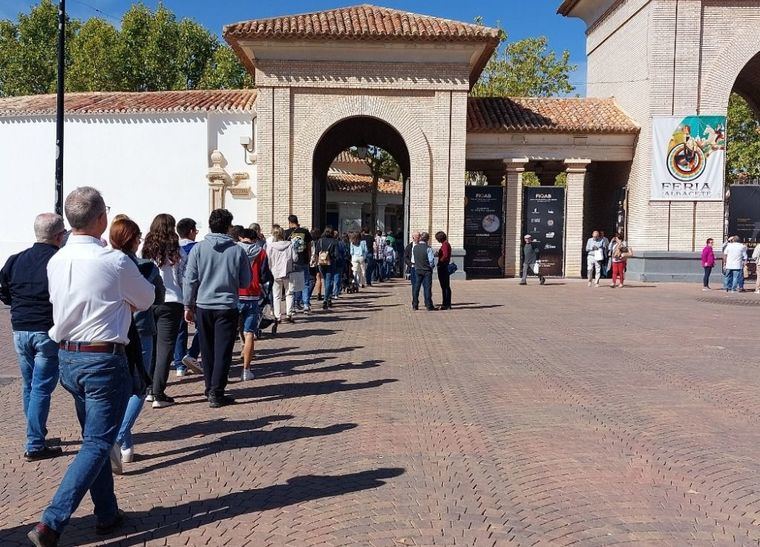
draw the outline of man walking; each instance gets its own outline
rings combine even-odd
[[[740,288],[740,279],[743,273],[744,264],[747,260],[747,249],[739,240],[739,236],[731,236],[723,252],[723,259],[725,271],[725,280],[726,292],[739,292]]]
[[[433,250],[429,245],[429,234],[423,231],[420,235],[419,242],[413,247],[412,254],[414,261],[414,267],[417,279],[414,289],[412,306],[415,311],[419,306],[419,291],[421,286],[423,290],[425,306],[428,311],[436,311],[432,299],[432,273],[435,262]]]
[[[215,209],[209,217],[209,234],[191,250],[186,267],[183,290],[186,322],[196,322],[201,336],[201,352],[203,356],[203,370],[207,397],[211,408],[218,408],[235,402],[225,393],[235,340],[238,332],[238,314],[239,290],[251,285],[251,266],[244,250],[228,234],[234,216],[225,209]]]
[[[592,281],[594,281],[594,287],[598,287],[601,276],[601,271],[605,257],[604,243],[598,231],[592,231],[592,237],[587,240],[585,249],[587,253],[587,272],[588,286],[592,287]]]
[[[22,378],[22,393],[24,413],[27,421],[27,442],[24,456],[27,462],[56,457],[62,454],[62,448],[50,446],[46,443],[47,430],[46,425],[50,407],[51,396],[59,377],[58,345],[48,336],[48,331],[53,325],[53,312],[48,290],[47,267],[49,261],[58,250],[66,232],[62,217],[52,213],[44,213],[37,216],[34,223],[36,243],[29,249],[10,257],[0,273],[0,300],[11,307],[11,320],[15,350],[17,354]]]
[[[420,237],[420,233],[416,231],[412,233],[412,241],[408,243],[404,250],[404,263],[407,270],[409,272],[412,289],[412,295],[414,300],[415,288],[417,283],[417,279],[414,261],[414,255],[413,251],[415,246],[419,243]]]
[[[289,226],[284,235],[286,240],[290,240],[293,244],[293,248],[297,253],[296,258],[293,263],[294,270],[289,276],[292,282],[293,287],[294,305],[295,309],[306,313],[310,312],[309,302],[308,297],[310,284],[314,282],[311,278],[309,270],[312,243],[313,239],[308,229],[300,226],[297,215],[290,214],[288,218]]]
[[[539,258],[539,251],[531,235],[524,235],[523,257],[522,276],[520,283],[520,285],[527,285],[527,276],[531,273],[535,273],[539,278],[540,285],[545,285],[545,277],[539,273],[536,268]]]
[[[41,521],[28,535],[33,545],[45,547],[56,546],[61,533],[89,489],[94,504],[94,512],[97,519],[96,534],[109,534],[122,525],[124,516],[117,503],[109,458],[132,390],[132,381],[125,352],[133,310],[143,311],[149,308],[155,297],[155,287],[141,275],[136,265],[125,253],[104,248],[100,239],[108,224],[107,208],[100,193],[92,187],[81,187],[70,193],[65,200],[65,215],[73,230],[66,245],[51,258],[47,267],[49,291],[53,310],[53,324],[48,334],[59,346],[61,385],[73,395],[83,440],[79,451],[67,470],[51,503],[44,512]]]

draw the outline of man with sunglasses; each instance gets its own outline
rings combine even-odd
[[[59,379],[58,345],[48,336],[48,331],[53,325],[53,309],[49,300],[48,283],[46,268],[49,261],[59,249],[66,232],[62,217],[53,213],[44,213],[37,216],[34,223],[36,243],[29,249],[10,257],[0,273],[0,300],[11,307],[11,318],[15,350],[17,354],[22,378],[22,394],[24,412],[27,422],[27,442],[24,456],[27,461],[36,461],[60,456],[62,452],[61,446],[50,446],[46,440],[47,432],[46,424],[50,408],[51,396]]]

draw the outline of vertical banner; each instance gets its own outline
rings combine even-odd
[[[698,116],[682,117],[656,117],[652,118],[653,142],[652,175],[650,199],[654,201],[722,201],[724,197],[724,178],[726,158],[726,116]]]
[[[504,188],[500,186],[465,186],[465,208],[464,245],[466,253],[464,268],[468,278],[495,278],[504,276],[504,238],[505,222],[503,210],[503,204]]]
[[[520,236],[523,245],[522,235],[530,234],[540,251],[540,270],[542,275],[551,276],[563,276],[564,236],[565,210],[565,187],[548,186],[550,187],[527,187],[523,188],[524,202],[523,207],[524,215],[523,232]]]

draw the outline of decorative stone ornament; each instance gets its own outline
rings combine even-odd
[[[225,156],[218,150],[211,151],[210,159],[212,164],[206,176],[208,180],[209,190],[209,211],[225,207],[225,199],[227,189],[233,197],[240,198],[249,198],[251,194],[250,184],[242,182],[250,179],[250,174],[244,172],[234,173],[231,175],[226,171],[225,167],[227,163]]]

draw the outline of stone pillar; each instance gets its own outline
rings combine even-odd
[[[584,196],[587,170],[590,160],[584,159],[565,159],[567,176],[565,222],[564,263],[564,277],[581,277],[584,243]]]
[[[214,150],[210,156],[212,167],[210,167],[206,177],[208,179],[209,191],[209,213],[215,209],[221,208],[225,208],[225,194],[227,185],[231,182],[231,177],[224,168],[227,163],[223,154],[218,150]]]
[[[385,220],[386,204],[380,204],[378,203],[376,207],[376,225],[375,230],[385,230]]]
[[[529,158],[504,159],[506,175],[505,180],[505,205],[504,209],[505,237],[505,277],[518,277],[521,260],[522,223],[523,193],[523,174]]]

